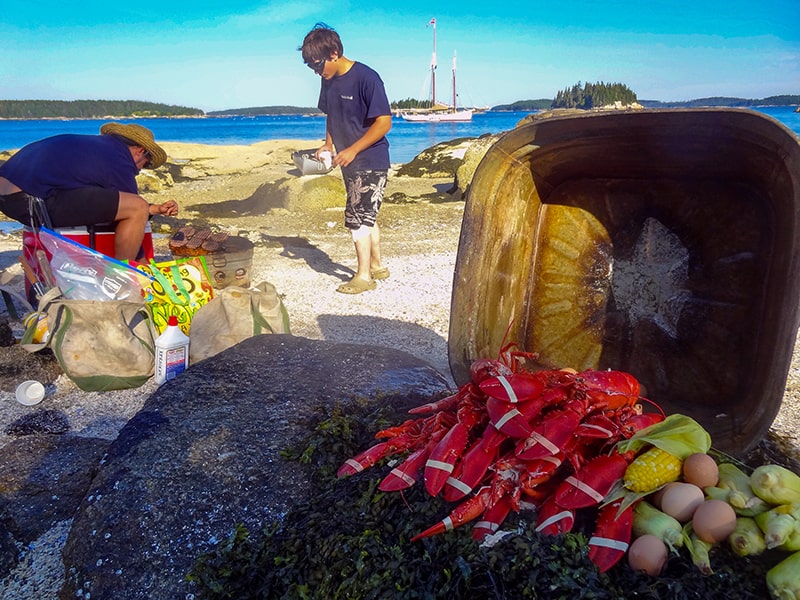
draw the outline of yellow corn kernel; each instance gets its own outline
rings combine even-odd
[[[681,474],[682,462],[680,458],[657,447],[652,447],[635,458],[633,462],[627,467],[624,477],[624,487],[634,492],[641,493],[648,493],[667,483],[677,480]]]

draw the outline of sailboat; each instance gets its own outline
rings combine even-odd
[[[432,110],[425,112],[401,113],[401,116],[404,120],[412,122],[462,122],[471,121],[472,117],[473,111],[468,109],[457,109],[457,102],[456,73],[456,55],[455,50],[453,55],[452,70],[452,105],[448,107],[437,108],[436,91],[436,19],[434,18],[428,23],[433,25],[433,50],[431,62],[431,82]]]

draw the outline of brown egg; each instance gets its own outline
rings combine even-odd
[[[675,482],[670,484],[666,487],[661,499],[661,510],[667,514],[673,517],[681,523],[685,523],[692,519],[695,509],[703,503],[705,499],[703,490],[693,484],[682,482]]]
[[[715,486],[719,480],[719,469],[715,460],[707,454],[703,453],[695,453],[686,458],[683,464],[683,477],[685,482],[691,483],[701,488]]]
[[[668,550],[666,545],[659,537],[649,534],[645,534],[635,539],[631,544],[628,550],[628,563],[631,568],[636,571],[643,571],[647,574],[654,577],[660,575],[668,559]]]
[[[692,519],[692,526],[697,536],[702,540],[708,543],[718,543],[724,541],[736,529],[737,516],[733,508],[725,500],[711,499],[706,501],[697,508]]]

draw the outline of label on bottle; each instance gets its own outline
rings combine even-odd
[[[178,347],[167,349],[164,357],[165,367],[164,379],[169,380],[173,379],[186,369],[186,355],[187,347],[185,346]]]

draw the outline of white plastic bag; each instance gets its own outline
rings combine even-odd
[[[125,263],[102,254],[46,228],[41,228],[38,234],[40,241],[50,256],[50,265],[57,284],[65,298],[76,300],[123,300],[138,301],[143,299],[143,284],[153,280],[151,276]]]

